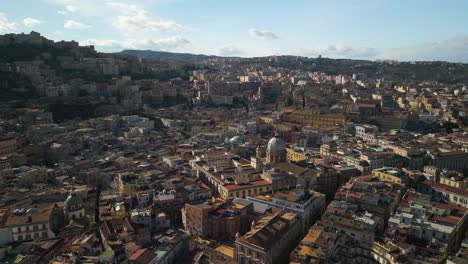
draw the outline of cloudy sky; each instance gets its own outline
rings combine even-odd
[[[49,38],[56,40],[76,40],[82,44],[95,45],[98,51],[119,51],[123,49],[144,49],[235,56],[295,55],[312,56],[319,55],[336,58],[418,60],[442,60],[468,62],[468,1],[462,0],[186,0],[0,0],[0,33],[37,31]]]

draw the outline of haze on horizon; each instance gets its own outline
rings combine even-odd
[[[83,45],[94,45],[98,51],[113,52],[125,49],[135,49],[229,56],[249,57],[275,55],[296,55],[312,57],[320,55],[333,58],[417,60],[439,60],[457,62],[468,62],[468,18],[465,13],[468,8],[468,1],[457,0],[439,1],[365,0],[265,1],[167,0],[144,0],[140,1],[118,0],[43,0],[33,1],[2,1],[0,8],[0,34],[36,31],[48,38],[56,40],[77,40]]]

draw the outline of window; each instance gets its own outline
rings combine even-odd
[[[23,240],[23,236],[22,235],[18,235],[18,240]]]

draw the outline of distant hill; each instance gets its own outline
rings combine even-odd
[[[184,53],[179,53],[159,51],[143,50],[124,50],[118,53],[122,54],[131,55],[146,59],[159,60],[168,61],[166,60],[179,61],[190,61],[194,62],[209,59],[220,58],[219,56],[209,55],[198,54]]]

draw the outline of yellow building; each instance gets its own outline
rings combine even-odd
[[[273,123],[274,119],[274,117],[272,116],[261,116],[260,115],[259,120],[262,122],[266,124],[270,124]]]
[[[451,177],[440,177],[440,183],[443,184],[458,188],[468,190],[468,179],[466,179],[462,176],[453,176]]]
[[[225,185],[221,186],[219,194],[222,199],[226,199],[235,197],[240,198],[246,198],[249,196],[253,196],[268,193],[272,191],[272,185],[269,181],[262,179],[263,180],[252,181],[242,184],[233,184]]]
[[[413,100],[409,102],[409,104],[411,108],[411,109],[416,110],[419,108],[419,101],[417,100]]]
[[[137,185],[138,177],[132,173],[127,172],[125,173],[119,173],[118,176],[118,183],[119,191],[122,193],[131,193],[136,191],[137,189]]]
[[[16,139],[12,138],[14,139],[7,139],[1,140],[0,138],[0,156],[9,154],[15,151],[17,146],[16,143]]]
[[[338,243],[343,243],[343,237],[338,235],[334,232],[330,232],[326,231],[322,225],[313,225],[309,230],[307,234],[297,246],[294,251],[291,252],[290,257],[290,264],[311,263],[319,263],[324,260],[329,259],[336,253],[336,247]],[[323,243],[323,241],[327,241],[327,243]]]
[[[397,184],[404,185],[406,181],[406,178],[403,172],[399,171],[397,168],[389,167],[382,167],[384,168],[375,169],[371,172],[373,176],[378,178],[382,181],[393,183]]]
[[[276,123],[278,124],[273,124],[273,126],[276,131],[283,132],[290,132],[294,131],[295,127],[294,125],[286,124]]]
[[[286,148],[287,152],[287,160],[290,162],[298,162],[302,161],[307,160],[307,156],[304,153],[296,151],[295,150],[290,148]]]
[[[299,110],[295,111],[287,112],[282,115],[282,121],[297,123],[310,126],[319,127],[324,127],[343,126],[346,121],[346,116],[341,114],[323,114],[318,110]]]
[[[422,152],[419,148],[411,146],[407,146],[400,144],[387,144],[386,146],[387,148],[392,150],[395,154],[405,157],[417,156],[422,154]]]

